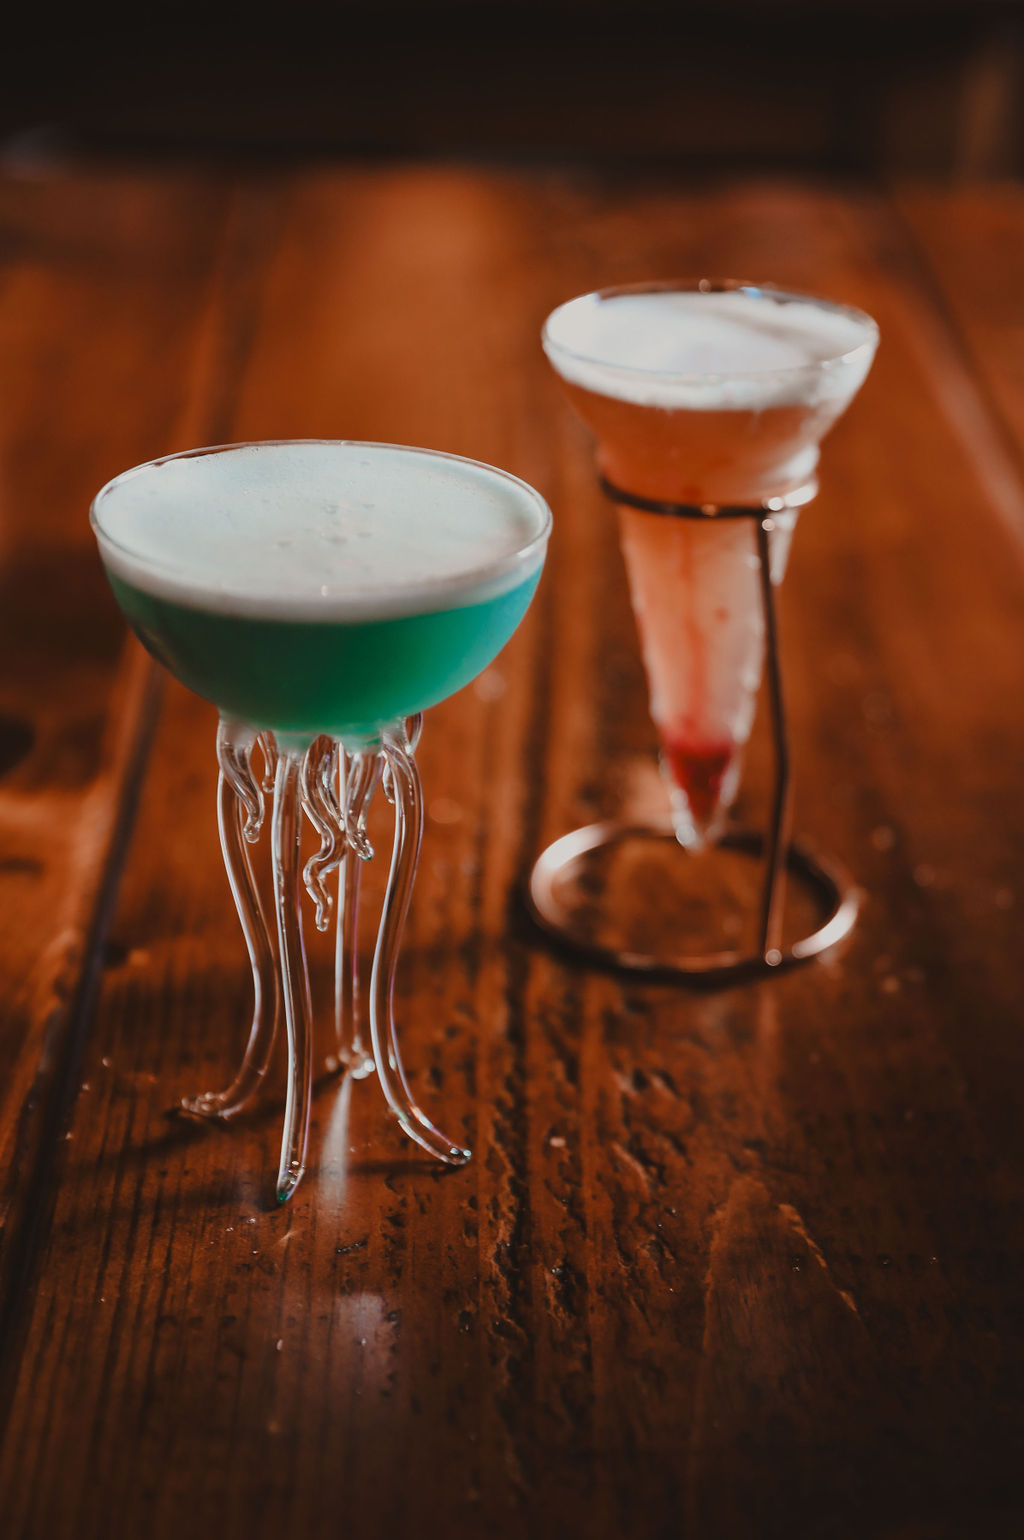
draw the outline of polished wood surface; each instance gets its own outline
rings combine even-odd
[[[772,183],[690,193],[669,182],[453,167],[321,168],[248,177],[42,165],[11,170],[0,184],[0,473],[0,840],[2,1321],[0,1499],[4,1540],[254,1537],[539,1536],[929,1540],[1019,1533],[1024,1376],[1020,1282],[1024,692],[1024,195],[1018,189],[881,196]],[[227,439],[325,435],[407,441],[493,460],[539,486],[557,518],[548,569],[527,623],[482,680],[430,714],[420,754],[429,824],[399,985],[403,1040],[417,1095],[476,1155],[464,1172],[445,1172],[420,1156],[387,1117],[375,1082],[318,1081],[309,1172],[285,1210],[272,1203],[281,1088],[227,1129],[169,1116],[180,1096],[228,1080],[251,1011],[245,956],[216,846],[214,716],[128,646],[90,545],[87,501],[109,474],[159,452]],[[524,919],[520,883],[544,843],[648,787],[653,743],[613,523],[593,482],[587,437],[565,408],[536,343],[541,318],[558,300],[601,282],[703,271],[765,277],[862,305],[879,318],[884,342],[864,393],[825,447],[822,496],[801,520],[781,611],[800,831],[850,865],[866,894],[862,921],[840,957],[758,984],[699,992],[588,973],[547,949]]]

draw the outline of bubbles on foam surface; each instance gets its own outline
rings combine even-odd
[[[548,319],[544,344],[555,368],[570,383],[635,404],[689,410],[761,410],[773,406],[813,404],[823,400],[849,400],[862,383],[873,356],[877,333],[873,322],[853,311],[754,289],[711,291],[672,289],[585,295],[562,306]]]
[[[534,568],[516,564],[517,553],[542,531],[547,512],[541,499],[521,482],[483,465],[422,451],[364,444],[294,443],[241,446],[224,452],[172,458],[116,478],[98,497],[94,517],[106,565],[124,580],[167,597],[239,613],[320,616],[333,609],[343,615],[397,614],[438,601],[467,603],[508,586]]]

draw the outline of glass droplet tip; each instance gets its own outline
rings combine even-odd
[[[215,1093],[203,1093],[198,1095],[182,1097],[179,1103],[180,1109],[191,1115],[207,1118],[220,1118],[224,1116],[224,1109],[222,1098]]]
[[[340,1053],[339,1058],[341,1071],[347,1073],[350,1078],[357,1081],[367,1078],[376,1072],[376,1065],[372,1055],[361,1053]]]
[[[304,1166],[294,1170],[288,1170],[279,1176],[276,1191],[276,1197],[278,1204],[283,1206],[293,1195],[301,1180],[304,1172]]]

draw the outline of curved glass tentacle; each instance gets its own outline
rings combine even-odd
[[[385,788],[395,807],[395,835],[388,883],[373,962],[370,992],[370,1023],[374,1055],[380,1081],[388,1103],[405,1132],[426,1150],[448,1164],[462,1165],[470,1158],[470,1151],[447,1138],[419,1108],[408,1085],[401,1062],[393,1011],[393,992],[400,944],[409,906],[423,829],[422,791],[416,765],[407,745],[410,737],[403,728],[384,734]]]
[[[422,735],[424,719],[424,713],[420,712],[405,719],[403,726],[405,734],[406,744],[409,753],[415,753]]]
[[[280,991],[274,942],[254,877],[247,845],[257,841],[264,819],[264,797],[251,763],[257,737],[253,729],[224,717],[218,727],[217,749],[220,772],[218,788],[218,823],[224,863],[252,967],[254,998],[252,1022],[241,1065],[232,1082],[222,1092],[209,1092],[181,1099],[184,1110],[203,1116],[229,1118],[251,1100],[266,1073],[275,1039],[280,1008]]]
[[[362,861],[371,860],[375,854],[367,833],[367,821],[370,807],[383,771],[383,755],[376,749],[350,753],[347,757],[344,799],[344,820],[349,846]]]
[[[274,788],[278,753],[275,735],[267,729],[258,733],[257,739],[263,758],[263,774],[261,780],[262,788],[267,795],[271,794]]]
[[[311,1005],[309,980],[302,931],[299,877],[301,823],[300,818],[300,755],[289,749],[279,747],[275,781],[272,827],[272,863],[281,981],[288,1050],[286,1106],[277,1187],[277,1200],[282,1203],[292,1195],[304,1172],[309,1128],[312,1088]]]
[[[235,795],[244,814],[243,834],[250,844],[258,840],[264,822],[265,806],[263,791],[252,767],[252,755],[258,739],[253,729],[236,720],[222,716],[218,722],[217,752],[220,769]]]
[[[315,923],[319,931],[324,932],[328,929],[333,900],[325,880],[344,858],[346,847],[344,816],[337,794],[338,766],[340,747],[333,739],[322,737],[312,742],[303,759],[300,778],[302,806],[320,838],[320,849],[306,862],[303,872],[304,884],[316,907]]]

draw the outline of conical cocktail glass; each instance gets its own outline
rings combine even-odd
[[[543,347],[577,411],[595,434],[603,488],[618,510],[620,534],[671,807],[673,833],[679,844],[694,851],[721,837],[740,782],[742,753],[751,732],[767,643],[780,778],[768,846],[768,882],[760,956],[778,963],[779,868],[784,859],[786,755],[771,588],[782,580],[798,509],[815,497],[820,440],[848,406],[870,368],[879,335],[874,321],[860,310],[765,287],[706,281],[694,285],[646,284],[602,290],[567,302],[547,318]],[[572,927],[553,899],[552,879],[558,868],[617,831],[610,827],[564,843],[539,864],[531,889],[541,921],[564,933]],[[706,960],[639,956],[637,966],[678,965],[681,972],[704,971]],[[833,922],[824,940],[837,939]]]
[[[393,984],[422,834],[422,796],[414,752],[423,711],[461,688],[487,666],[519,625],[539,581],[550,527],[548,506],[528,485],[498,469],[454,456],[400,446],[324,441],[286,441],[204,449],[151,462],[116,477],[95,499],[91,518],[109,580],[129,623],[147,648],[184,684],[219,707],[219,827],[226,868],[250,954],[255,988],[254,1019],[242,1065],[227,1089],[186,1099],[188,1111],[228,1119],[250,1099],[265,1074],[282,1014],[288,1043],[288,1086],[277,1196],[283,1202],[295,1190],[305,1167],[312,1083],[312,1022],[300,899],[303,880],[325,930],[332,904],[326,878],[339,871],[336,1002],[339,1056],[357,1078],[375,1068],[388,1101],[405,1132],[440,1160],[461,1165],[470,1152],[443,1134],[414,1101],[402,1067],[393,1014]],[[363,1045],[359,1012],[357,940],[358,863],[373,854],[365,832],[368,805],[379,783],[395,808],[394,848],[374,955],[369,994],[370,1047]],[[264,792],[272,790],[273,925],[248,856],[264,822]],[[319,835],[320,848],[299,872],[303,816]]]

